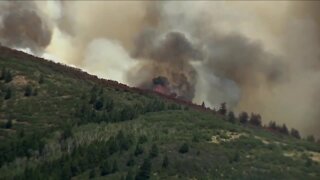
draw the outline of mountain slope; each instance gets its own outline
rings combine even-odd
[[[0,54],[1,82],[0,115],[0,179],[117,179],[262,179],[320,179],[320,145],[306,140],[302,140],[254,126],[227,122],[226,118],[214,112],[186,102],[159,95],[155,93],[132,88],[115,82],[102,80],[75,69],[44,60],[16,51],[1,47]]]

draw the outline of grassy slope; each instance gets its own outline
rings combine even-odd
[[[29,179],[35,175],[41,179],[48,177],[52,179],[72,178],[77,179],[87,179],[90,175],[97,179],[119,179],[125,177],[130,170],[135,175],[139,172],[139,168],[148,156],[152,145],[156,144],[158,151],[157,156],[151,159],[151,179],[184,179],[188,178],[207,179],[271,179],[320,179],[320,166],[318,161],[312,160],[320,151],[320,145],[278,134],[268,132],[262,129],[234,124],[227,122],[221,117],[209,112],[202,112],[179,105],[172,109],[172,102],[151,94],[144,95],[134,92],[126,91],[109,86],[103,86],[100,96],[108,100],[113,99],[114,107],[112,111],[94,111],[88,103],[94,82],[77,78],[74,74],[43,62],[31,61],[29,56],[17,56],[9,54],[0,53],[0,68],[5,67],[13,73],[13,80],[8,83],[1,81],[0,116],[0,124],[5,124],[9,118],[13,121],[13,126],[9,128],[0,127],[0,160],[2,159],[0,171],[0,179]],[[110,137],[116,137],[121,130],[129,142],[128,148],[111,153],[110,146]],[[103,163],[107,161],[113,163],[116,159],[118,170],[105,176],[100,176]],[[133,108],[136,114],[132,120],[120,119],[115,122],[111,122],[116,115],[121,115],[123,109]],[[80,105],[85,105],[95,114],[85,120],[77,113]],[[165,104],[161,110],[145,110],[155,99]],[[36,96],[24,97],[26,83],[30,85],[39,92]],[[139,155],[133,155],[141,137],[147,137],[147,141],[139,145],[143,148],[143,153]],[[190,150],[186,153],[180,153],[179,149],[183,143],[187,143]],[[9,86],[12,90],[12,97],[4,101],[5,91]],[[162,167],[164,156],[168,156],[169,164],[167,168]],[[127,166],[127,161],[131,158],[135,161],[133,166]],[[40,75],[44,76],[44,83],[38,84]],[[103,112],[111,115],[106,118],[101,118]],[[218,144],[211,141],[213,136],[217,138]],[[235,133],[235,139],[231,139],[230,132]]]

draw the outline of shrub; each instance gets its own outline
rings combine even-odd
[[[186,143],[185,143],[180,147],[179,152],[183,154],[188,152],[189,150],[189,145]]]

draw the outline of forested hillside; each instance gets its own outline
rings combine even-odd
[[[241,113],[238,118],[231,112],[227,112],[223,104],[219,111],[212,110],[167,96],[126,86],[113,81],[103,80],[76,69],[41,59],[16,51],[1,47],[0,52],[0,173],[0,179],[124,179],[128,180],[157,179],[320,179],[320,146],[311,136],[307,139],[301,139],[298,131],[294,129],[290,132],[285,125],[281,126],[277,125],[273,122],[267,127],[262,127],[260,115]]]

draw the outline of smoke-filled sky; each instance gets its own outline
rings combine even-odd
[[[210,107],[226,102],[230,108],[237,112],[244,111],[261,113],[265,124],[271,120],[299,129],[304,135],[311,134],[320,135],[320,21],[320,2],[287,1],[276,2],[260,1],[233,1],[229,2],[219,1],[214,2],[178,1],[153,2],[143,1],[89,1],[0,1],[0,41],[3,45],[27,51],[39,56],[50,57],[63,63],[76,66],[101,77],[140,87],[148,87],[154,78],[161,76],[167,79],[171,90],[179,97],[199,103],[203,101]]]

